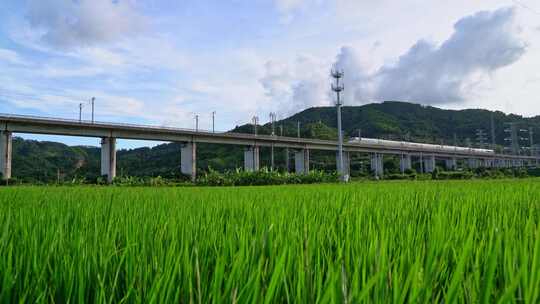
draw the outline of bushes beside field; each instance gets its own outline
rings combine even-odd
[[[323,183],[334,183],[339,181],[339,175],[335,172],[328,172],[313,170],[306,174],[297,174],[271,170],[264,168],[256,172],[247,172],[239,169],[222,173],[211,169],[207,172],[202,173],[197,179],[195,183],[191,181],[189,176],[181,176],[174,178],[154,177],[121,176],[114,179],[113,185],[118,186],[237,186],[264,185],[306,184]],[[383,180],[458,180],[481,179],[519,178],[540,177],[540,169],[491,169],[481,168],[473,170],[445,171],[437,168],[433,173],[420,174],[413,170],[407,170],[404,174],[388,172],[384,175]],[[107,177],[98,177],[93,180],[75,177],[71,180],[58,183],[48,183],[31,180],[19,180],[15,178],[11,179],[7,182],[0,183],[0,185],[21,185],[25,184],[40,185],[107,185]],[[356,176],[352,180],[369,180],[374,178],[371,174],[360,177]]]
[[[284,172],[272,171],[267,169],[263,169],[255,172],[248,172],[240,170],[232,171],[221,173],[212,170],[200,177],[197,181],[197,185],[212,186],[239,186],[262,185],[304,184],[325,183],[330,183],[337,182],[339,179],[337,173],[327,173],[320,171],[311,171],[307,174],[297,174]]]
[[[534,169],[530,170],[524,169],[511,169],[507,168],[503,169],[491,169],[481,168],[474,170],[452,171],[444,171],[438,168],[434,172],[425,174],[420,174],[412,170],[408,170],[403,173],[392,173],[384,175],[384,179],[391,180],[458,180],[481,179],[517,178],[538,177],[540,176],[540,170]]]

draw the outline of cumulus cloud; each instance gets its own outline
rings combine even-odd
[[[327,96],[328,80],[328,65],[313,56],[305,55],[300,55],[292,62],[285,63],[285,62],[268,61],[265,65],[266,70],[265,74],[259,81],[266,93],[267,97],[274,101],[273,110],[282,115],[292,114],[298,110],[311,106],[324,105],[328,104],[329,96]]]
[[[345,101],[349,104],[360,104],[377,101],[390,100],[401,100],[417,102],[425,104],[447,104],[464,102],[475,96],[478,90],[478,84],[489,79],[493,73],[518,61],[526,53],[527,45],[520,36],[520,30],[515,21],[515,10],[511,8],[504,8],[494,11],[483,11],[463,18],[454,24],[454,31],[447,40],[439,44],[424,40],[420,40],[393,62],[374,69],[368,67],[365,60],[354,47],[342,47],[332,65],[345,71]],[[331,104],[332,99],[329,88],[330,81],[328,74],[331,65],[311,59],[309,65],[313,72],[301,73],[291,73],[286,66],[267,69],[267,76],[260,81],[268,94],[275,99],[277,104],[283,104],[286,99],[292,111],[318,105]]]
[[[511,8],[504,8],[491,12],[483,11],[461,19],[454,26],[454,32],[449,39],[438,45],[425,40],[420,40],[415,44],[393,64],[383,66],[376,72],[370,75],[365,75],[361,66],[355,63],[355,55],[344,48],[338,56],[336,64],[351,72],[347,76],[353,78],[349,88],[353,93],[351,101],[360,102],[371,99],[382,100],[407,100],[430,104],[440,104],[462,102],[473,94],[478,80],[490,75],[500,69],[516,62],[525,54],[527,45],[519,36],[519,29],[515,24],[515,11]]]
[[[80,0],[76,1],[70,0],[30,0],[26,17],[30,26],[39,32],[40,39],[52,46],[64,48],[82,47],[115,41],[131,35],[135,35],[145,28],[146,19],[136,11],[133,3],[126,0]]]
[[[277,100],[282,99],[288,98],[292,93],[292,89],[289,83],[293,80],[293,76],[289,69],[287,64],[273,61],[268,61],[265,65],[266,72],[263,78],[260,79],[260,82],[267,93],[267,95]]]

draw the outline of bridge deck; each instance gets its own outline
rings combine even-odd
[[[140,125],[120,123],[97,122],[41,117],[21,115],[0,114],[0,130],[17,133],[44,134],[89,137],[111,137],[123,139],[134,139],[179,142],[194,142],[250,146],[275,147],[286,147],[294,149],[301,149],[337,151],[338,145],[336,141],[276,136],[225,132],[216,132],[158,126]],[[471,158],[470,157],[508,159],[535,160],[537,157],[494,154],[476,149],[466,149],[456,146],[454,151],[449,151],[447,146],[417,147],[410,147],[405,143],[401,146],[387,146],[383,144],[360,142],[344,143],[344,151],[357,152],[392,154],[433,155],[440,157]]]

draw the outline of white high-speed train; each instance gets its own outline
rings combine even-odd
[[[363,144],[375,146],[386,147],[392,149],[397,149],[401,148],[410,149],[418,151],[435,152],[459,153],[478,154],[488,155],[489,154],[495,154],[495,151],[491,149],[483,149],[463,147],[455,146],[441,145],[418,143],[413,142],[397,141],[379,139],[369,138],[363,138],[355,137],[350,140],[349,143],[355,144]]]

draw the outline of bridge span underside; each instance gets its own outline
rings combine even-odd
[[[3,179],[11,179],[12,137],[14,133],[60,135],[101,138],[102,149],[101,158],[101,173],[111,183],[116,175],[116,139],[133,139],[176,142],[183,143],[181,151],[181,171],[195,179],[196,175],[196,143],[207,143],[236,145],[245,147],[244,160],[245,170],[251,171],[258,170],[260,166],[259,155],[260,147],[284,148],[294,154],[295,169],[298,173],[309,173],[309,150],[338,151],[338,143],[334,141],[276,136],[233,133],[218,133],[175,128],[71,120],[15,115],[0,115],[0,171]],[[400,168],[402,172],[412,168],[412,158],[419,159],[422,172],[433,172],[436,160],[444,161],[448,169],[457,169],[459,159],[470,168],[485,167],[512,167],[537,166],[540,161],[538,157],[496,154],[491,150],[401,142],[394,142],[372,139],[358,139],[344,144],[344,174],[349,175],[350,155],[354,153],[366,153],[371,155],[371,168],[376,177],[384,174],[383,157],[391,155],[400,157]]]

